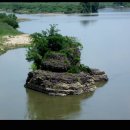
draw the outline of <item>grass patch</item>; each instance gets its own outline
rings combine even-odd
[[[4,36],[5,35],[16,35],[21,34],[23,33],[15,29],[11,26],[6,23],[0,22],[0,37]],[[1,39],[0,38],[0,40],[1,40]]]

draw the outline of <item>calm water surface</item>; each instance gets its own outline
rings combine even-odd
[[[16,16],[20,17],[33,19],[31,21],[21,22],[19,30],[29,34],[43,30],[48,28],[50,24],[58,24],[58,27],[63,35],[76,36],[82,43],[84,47],[82,51],[81,62],[89,66],[94,68],[98,68],[105,71],[109,77],[109,81],[105,84],[101,86],[93,93],[85,94],[77,96],[59,97],[53,97],[31,90],[25,89],[24,86],[31,63],[28,63],[25,59],[26,49],[23,48],[19,49],[11,50],[1,56],[0,57],[0,119],[130,119],[130,53],[130,10],[113,10],[107,9],[104,11],[100,11],[99,16],[90,17],[74,15],[69,15],[47,16],[42,14],[34,15],[27,15],[25,14]]]

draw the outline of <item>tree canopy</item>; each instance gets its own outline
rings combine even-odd
[[[81,71],[81,70],[84,71],[88,72],[89,71],[88,67],[84,67],[86,66],[80,64],[80,51],[82,48],[82,46],[80,42],[74,37],[64,36],[60,34],[58,28],[57,30],[56,25],[50,25],[50,29],[45,30],[47,31],[43,31],[40,33],[35,33],[31,35],[32,41],[31,45],[28,47],[27,56],[27,60],[29,61],[33,61],[32,69],[48,69],[48,68],[55,71],[58,67],[60,67],[59,68],[63,66],[66,69],[62,69],[62,70],[74,73],[77,73]]]
[[[4,13],[0,13],[0,22],[6,23],[16,29],[17,28],[19,27],[17,20],[17,16],[16,18],[15,14],[10,14],[8,15]]]
[[[97,13],[98,11],[99,6],[99,2],[82,2],[81,5],[82,9],[81,7],[81,13]]]

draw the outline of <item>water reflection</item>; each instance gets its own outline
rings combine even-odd
[[[104,84],[105,86],[108,82],[109,81],[105,82],[107,81],[104,81],[96,83],[97,88],[104,87]]]
[[[80,23],[84,26],[95,23],[97,20],[81,20]]]
[[[37,120],[50,119],[48,120],[59,119],[66,119],[66,117],[69,117],[75,113],[77,113],[81,111],[81,105],[80,105],[82,101],[87,99],[93,96],[94,92],[86,93],[80,95],[76,95],[63,97],[55,96],[57,97],[51,96],[49,96],[45,94],[35,91],[28,89],[26,89],[27,99],[27,104],[28,108],[26,116],[26,119]],[[102,82],[97,84],[97,87],[102,87],[107,82]]]
[[[65,97],[57,97],[49,96],[45,94],[37,92],[32,90],[26,89],[27,97],[27,101],[28,111],[26,117],[28,119],[35,120],[50,119],[48,120],[55,119],[63,119],[68,115],[70,115],[74,113],[79,112],[81,108],[80,103],[82,100],[88,98],[92,96],[94,92],[86,94],[78,95],[69,96]]]

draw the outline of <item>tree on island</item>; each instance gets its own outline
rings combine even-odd
[[[27,58],[29,61],[33,61],[32,67],[33,71],[29,72],[28,75],[26,82],[25,87],[37,91],[53,96],[61,96],[74,95],[78,95],[87,92],[93,92],[96,88],[96,82],[106,81],[108,80],[107,76],[104,71],[100,71],[99,69],[93,69],[83,65],[84,64],[80,64],[80,51],[82,47],[81,43],[74,37],[64,36],[57,32],[59,32],[59,31],[56,27],[56,25],[51,25],[50,29],[45,30],[47,31],[42,31],[42,33],[35,33],[31,35],[32,39],[32,43],[29,47],[27,53]]]
[[[41,69],[46,70],[59,72],[63,72],[78,73],[82,71],[90,73],[92,71],[88,68],[90,67],[85,66],[82,64],[80,64],[80,51],[82,48],[82,46],[80,42],[74,37],[64,36],[60,34],[58,28],[57,30],[56,25],[50,25],[50,29],[45,30],[47,31],[43,31],[40,33],[35,33],[31,35],[32,40],[32,44],[28,47],[27,56],[27,60],[29,61],[33,61],[32,68],[34,70]]]

